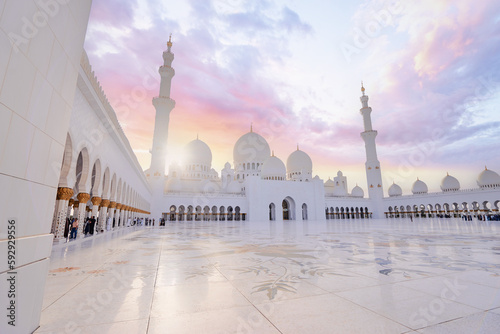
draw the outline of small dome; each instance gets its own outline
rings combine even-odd
[[[227,170],[231,169],[231,164],[228,162],[226,162],[224,166],[225,169]]]
[[[351,196],[354,197],[363,198],[364,196],[364,192],[362,188],[357,185],[352,189]]]
[[[326,187],[331,188],[335,187],[335,182],[333,180],[329,179],[324,183],[325,188]]]
[[[182,191],[182,182],[177,178],[169,178],[165,184],[165,189],[163,189],[167,192],[178,192]]]
[[[264,179],[273,179],[284,180],[286,175],[286,169],[284,163],[278,158],[273,155],[266,160],[262,166],[261,173],[261,177]]]
[[[228,186],[226,190],[229,193],[241,193],[242,191],[243,183],[238,182],[240,181],[233,180]]]
[[[428,193],[428,188],[426,184],[422,181],[418,179],[416,180],[412,187],[412,193],[415,194],[423,194]]]
[[[267,142],[263,137],[258,134],[254,132],[249,132],[238,139],[234,147],[233,152],[233,157],[235,165],[242,163],[253,162],[257,162],[262,163],[268,159],[270,155],[270,150],[269,146]]]
[[[486,168],[479,176],[477,182],[478,186],[482,188],[491,188],[500,187],[500,176],[496,172],[489,170]]]
[[[460,184],[458,180],[455,177],[451,176],[448,174],[442,181],[440,186],[442,191],[445,192],[452,191],[456,191],[460,190]]]
[[[388,193],[390,197],[401,196],[402,196],[402,188],[398,185],[394,183],[390,186],[388,190]]]
[[[207,166],[211,166],[212,158],[212,154],[210,149],[208,145],[199,139],[195,139],[186,145],[185,150],[185,164],[187,165],[198,164],[202,164]]]
[[[287,173],[293,173],[300,172],[303,174],[309,175],[312,174],[312,161],[308,154],[298,149],[290,154],[287,160],[286,167]]]
[[[339,177],[343,177],[343,172],[342,171],[338,171],[337,176]]]

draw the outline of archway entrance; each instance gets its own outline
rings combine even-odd
[[[270,221],[274,221],[276,216],[275,211],[275,204],[273,203],[272,202],[269,206],[269,219]]]
[[[293,199],[289,197],[287,197],[283,200],[282,204],[283,214],[283,220],[295,220],[295,203]]]

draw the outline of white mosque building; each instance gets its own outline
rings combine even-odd
[[[151,166],[147,171],[143,171],[89,63],[83,47],[92,0],[52,1],[49,9],[32,1],[7,1],[0,12],[0,46],[0,180],[2,197],[0,215],[0,245],[6,254],[9,237],[6,231],[15,229],[16,246],[19,250],[15,263],[0,262],[0,287],[5,291],[8,274],[14,270],[16,277],[16,328],[8,326],[6,321],[0,322],[0,333],[32,333],[38,326],[43,303],[43,288],[47,276],[53,242],[63,238],[66,218],[73,217],[85,218],[93,215],[98,218],[98,231],[107,233],[106,223],[114,220],[116,229],[127,225],[130,220],[144,218],[174,220],[244,220],[249,223],[259,220],[315,220],[417,215],[475,215],[498,212],[500,200],[500,176],[487,168],[478,175],[477,189],[461,190],[459,181],[451,176],[445,176],[441,185],[442,192],[430,193],[423,180],[416,180],[411,195],[405,197],[399,185],[393,185],[384,194],[381,167],[377,157],[375,142],[377,132],[372,128],[368,98],[363,90],[361,99],[364,128],[362,135],[366,148],[367,192],[360,187],[348,188],[347,178],[341,172],[332,180],[324,181],[314,174],[313,163],[308,155],[298,148],[287,157],[286,164],[272,153],[264,138],[252,130],[235,141],[233,156],[220,173],[211,168],[212,154],[208,145],[197,139],[186,145],[188,157],[184,166],[166,166],[169,115],[176,103],[170,98],[171,81],[175,73],[171,65],[174,58],[171,41],[163,54],[164,64],[160,67],[161,83],[159,96],[153,100],[156,114]],[[44,10],[60,13],[40,23],[39,17],[46,17]],[[1,305],[10,305],[6,292],[0,296]],[[30,23],[30,35],[23,35]],[[27,18],[38,18],[32,24]],[[79,239],[83,235],[80,224]]]
[[[451,175],[444,176],[441,186],[442,192],[429,194],[427,185],[421,180],[416,180],[412,188],[413,195],[404,196],[401,187],[396,184],[391,185],[384,197],[381,165],[378,159],[375,140],[378,132],[372,128],[371,115],[372,110],[368,105],[368,98],[362,85],[361,110],[365,130],[360,134],[365,143],[366,154],[367,196],[359,185],[349,190],[347,179],[340,170],[333,180],[324,181],[313,174],[313,163],[308,154],[297,147],[286,159],[286,164],[272,152],[265,138],[253,131],[252,127],[236,141],[233,150],[232,164],[228,161],[220,173],[212,168],[212,153],[210,147],[198,137],[184,147],[185,159],[183,165],[174,164],[166,166],[169,116],[176,103],[170,96],[171,81],[175,73],[172,64],[174,57],[171,39],[163,55],[164,64],[158,69],[161,76],[160,95],[152,101],[156,109],[155,129],[153,142],[151,167],[144,172],[153,189],[152,206],[152,217],[170,221],[211,221],[240,220],[251,221],[274,220],[302,220],[372,218],[417,216],[424,217],[439,215],[456,216],[463,214],[481,215],[498,211],[500,196],[500,177],[496,172],[486,169],[478,176],[478,189],[461,190],[459,181]]]

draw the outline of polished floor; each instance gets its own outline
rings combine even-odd
[[[418,219],[413,222],[406,220],[350,220],[267,222],[176,222],[160,228],[130,228],[54,246],[49,275],[46,287],[40,328],[35,333],[339,333],[500,333],[500,224],[496,222],[468,222],[452,219]]]

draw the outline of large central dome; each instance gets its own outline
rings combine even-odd
[[[269,146],[267,142],[263,137],[258,134],[254,132],[249,132],[238,139],[234,147],[233,152],[233,156],[235,165],[242,163],[255,162],[262,163],[267,160],[270,156],[270,150]]]
[[[185,161],[186,165],[196,164],[200,164],[205,165],[210,167],[212,160],[212,154],[210,149],[208,145],[199,139],[195,139],[186,145],[185,150]]]

